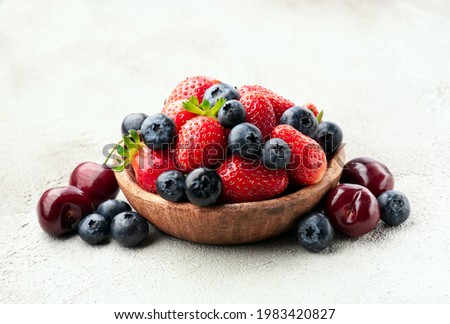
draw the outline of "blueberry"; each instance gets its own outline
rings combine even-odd
[[[142,124],[140,129],[142,138],[144,142],[149,148],[157,150],[167,148],[172,141],[175,134],[175,125],[172,119],[166,115],[161,113],[157,113],[146,118]]]
[[[282,169],[286,167],[290,160],[291,154],[291,150],[286,142],[281,139],[277,138],[271,138],[265,143],[263,148],[261,152],[261,157],[264,164],[267,168],[272,169]]]
[[[393,226],[399,225],[405,221],[409,217],[410,213],[410,204],[408,199],[405,194],[399,191],[395,190],[388,190],[381,194],[378,198],[378,202],[380,207],[381,215],[381,220],[387,224]]]
[[[232,128],[237,125],[246,121],[246,111],[243,105],[237,100],[230,100],[226,101],[219,111],[218,115],[218,119],[222,126],[228,128]]]
[[[306,215],[300,218],[297,228],[296,227],[297,240],[299,244],[308,250],[314,252],[319,252],[330,246],[334,233],[333,229],[328,219],[325,215],[321,213],[315,212]]]
[[[172,171],[167,171],[159,175],[156,182],[156,188],[159,195],[165,199],[169,201],[176,202],[183,200],[185,196],[186,179],[184,175],[180,172],[175,170],[170,170]]]
[[[111,233],[113,238],[120,243],[123,247],[132,247],[137,245],[147,238],[148,234],[149,228],[147,221],[141,216],[137,213],[133,211],[127,211],[120,214],[113,218],[111,225]]]
[[[215,203],[219,197],[222,191],[222,183],[220,178],[218,174],[213,170],[205,168],[197,168],[189,173],[186,179],[186,195],[190,202],[200,206],[204,206],[211,205]]]
[[[110,236],[110,222],[102,215],[94,213],[86,216],[82,219],[78,225],[78,233],[82,240],[90,244],[96,244],[100,243],[105,240]]]
[[[147,114],[141,113],[131,113],[124,118],[122,122],[121,130],[123,135],[128,135],[129,131],[129,130],[133,129],[137,131],[138,129],[139,131],[143,122],[148,116]]]
[[[318,131],[315,137],[315,139],[318,143],[323,149],[329,158],[337,149],[343,141],[343,133],[341,128],[335,122],[325,121],[320,123],[318,127]]]
[[[218,99],[223,98],[228,101],[229,100],[238,100],[240,99],[240,95],[237,89],[228,84],[224,83],[217,83],[212,86],[205,91],[203,98],[204,101],[205,99],[210,103],[211,107],[213,107]]]
[[[280,124],[287,124],[293,127],[298,130],[305,135],[313,138],[316,136],[318,129],[318,122],[316,118],[312,112],[308,109],[303,107],[295,106],[290,108],[283,113],[280,119]]]
[[[109,199],[99,205],[96,211],[96,213],[102,215],[110,222],[111,222],[114,217],[119,214],[126,211],[131,211],[132,209],[130,205],[124,201],[116,199]]]
[[[261,148],[263,142],[263,138],[261,132],[255,125],[246,122],[238,125],[232,128],[228,137],[228,144],[233,153],[241,156],[245,158],[254,159],[258,158]]]

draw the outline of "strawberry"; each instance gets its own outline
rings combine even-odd
[[[276,120],[274,111],[269,101],[265,95],[261,93],[257,92],[248,92],[241,96],[240,101],[246,110],[246,121],[258,127],[262,134],[263,138],[269,137],[272,130],[276,125]]]
[[[166,105],[175,101],[183,99],[188,99],[192,96],[196,96],[201,103],[204,94],[207,89],[213,85],[220,82],[217,80],[210,77],[202,76],[195,76],[193,77],[189,77],[179,83],[175,88],[165,103]]]
[[[156,181],[159,175],[166,171],[176,170],[173,152],[169,150],[152,150],[145,146],[144,146],[134,156],[131,162],[132,168],[133,168],[137,184],[142,188],[147,191],[155,193],[157,192],[156,187]]]
[[[174,160],[173,152],[169,149],[165,150],[153,150],[147,147],[140,138],[138,133],[133,129],[129,131],[129,135],[124,135],[122,141],[116,145],[113,151],[109,154],[104,163],[106,165],[108,161],[112,156],[115,150],[120,156],[116,156],[116,164],[111,167],[115,172],[121,172],[131,164],[134,172],[137,184],[145,190],[151,192],[156,193],[156,181],[158,176],[163,172],[177,169]]]
[[[189,120],[180,128],[177,139],[175,156],[178,167],[185,172],[189,172],[198,167],[210,167],[224,158],[226,151],[227,142],[224,128],[215,118],[220,108],[226,100],[220,98],[212,108],[206,100],[200,104],[195,96],[192,96],[189,101],[184,102],[183,105],[186,110],[200,115]]]
[[[185,124],[188,120],[193,118],[197,116],[196,114],[188,111],[189,110],[184,109],[183,104],[182,104],[184,100],[178,100],[170,103],[166,104],[162,110],[162,113],[165,114],[171,118],[174,122],[176,128],[176,132],[178,132],[181,128],[181,126]]]
[[[307,103],[302,106],[308,109],[312,112],[313,112],[314,116],[317,117],[319,113],[319,112],[315,105],[311,103]]]
[[[242,202],[259,201],[273,198],[281,193],[287,188],[289,180],[285,169],[274,170],[267,169],[259,160],[247,160],[234,154],[226,160],[219,168],[217,172],[221,178],[223,188],[222,191],[222,197],[225,202],[234,203]]]
[[[289,177],[298,184],[303,185],[309,185],[317,183],[322,179],[327,167],[326,155],[320,145],[312,139],[304,135],[290,125],[278,125],[272,132],[272,138],[279,138],[285,141],[291,149],[291,157],[290,162],[286,167]]]
[[[265,94],[272,106],[276,117],[276,122],[278,124],[282,114],[288,109],[296,105],[293,102],[281,96],[266,88],[259,85],[244,85],[239,90],[242,95],[249,92],[259,92]]]

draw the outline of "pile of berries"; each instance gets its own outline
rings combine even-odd
[[[131,151],[122,146],[118,146],[125,163],[118,166],[119,171],[126,166],[126,159],[130,159],[138,184],[147,191],[160,194],[164,198],[173,202],[189,200],[193,204],[204,206],[220,203],[234,203],[267,200],[283,194],[288,188],[299,188],[317,183],[322,179],[327,167],[327,159],[331,158],[343,141],[343,132],[336,123],[322,120],[323,112],[319,112],[313,104],[297,106],[291,101],[259,85],[248,85],[236,88],[211,78],[201,76],[188,78],[181,82],[171,93],[161,113],[150,116],[142,114],[129,114],[122,122],[125,146],[131,145]],[[345,165],[340,184],[327,194],[323,210],[305,215],[299,219],[296,231],[299,244],[313,252],[322,251],[331,244],[335,231],[350,237],[359,237],[373,230],[379,224],[380,218],[385,224],[393,226],[401,224],[408,218],[410,211],[409,201],[403,193],[394,190],[394,176],[384,164],[369,158],[359,158],[350,161]]]
[[[58,236],[77,230],[83,241],[96,245],[111,236],[124,246],[135,246],[146,238],[149,230],[147,221],[131,209],[127,203],[116,199],[118,188],[113,172],[120,172],[131,166],[137,184],[146,191],[154,193],[171,202],[188,202],[200,206],[208,206],[219,203],[237,203],[267,200],[321,181],[327,169],[327,162],[339,148],[343,140],[342,130],[336,123],[322,120],[323,114],[312,104],[296,105],[291,101],[259,85],[247,85],[237,88],[209,77],[199,76],[187,78],[177,85],[165,102],[162,112],[150,116],[143,113],[133,113],[126,116],[121,125],[122,139],[110,153],[103,165],[87,162],[81,164],[72,173],[69,186],[50,189],[43,194],[38,204],[37,211],[41,227],[50,234]],[[380,221],[392,226],[401,224],[408,218],[410,211],[409,201],[403,193],[394,190],[394,176],[384,164],[369,158],[356,158],[346,164],[339,184],[326,195],[322,209],[299,218],[296,230],[298,243],[310,251],[320,252],[331,244],[335,231],[350,237],[358,237],[374,229]],[[110,168],[106,165],[111,158],[114,162]]]
[[[321,180],[327,168],[327,158],[331,157],[342,142],[343,136],[341,128],[333,122],[321,121],[322,116],[312,104],[297,106],[291,101],[261,86],[248,85],[237,88],[212,78],[200,76],[187,78],[176,86],[166,101],[161,113],[148,116],[142,113],[134,113],[125,117],[122,123],[123,141],[115,147],[119,155],[114,159],[121,161],[112,168],[120,172],[131,163],[138,185],[147,191],[155,193],[172,202],[188,201],[199,206],[205,206],[217,203],[234,203],[266,200],[282,195],[286,190],[314,184]]]

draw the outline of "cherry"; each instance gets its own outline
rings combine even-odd
[[[70,178],[69,184],[78,188],[85,192],[91,200],[95,209],[103,202],[109,199],[113,199],[117,196],[119,189],[113,170],[108,167],[107,166],[91,162],[83,162],[76,167],[73,171]]]
[[[348,161],[344,167],[340,182],[343,183],[350,183],[362,185],[367,188],[377,197],[382,193],[388,190],[392,190],[394,187],[394,177],[388,168],[382,163],[374,159],[366,157],[361,157]]]
[[[36,207],[39,222],[42,229],[49,234],[56,236],[60,236],[77,230],[78,224],[83,217],[93,212],[94,211],[93,206],[88,196],[81,189],[71,186],[63,186],[50,189],[43,193]]]
[[[378,202],[374,195],[366,188],[362,186],[354,184],[340,184],[328,193],[326,200],[325,212],[335,229],[345,235],[352,237],[359,237],[369,232],[376,227],[380,219],[380,210]]]

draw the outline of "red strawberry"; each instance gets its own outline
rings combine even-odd
[[[302,106],[308,109],[312,112],[313,112],[314,116],[317,117],[319,113],[319,112],[314,104],[310,103],[308,103]]]
[[[178,167],[183,171],[189,172],[198,167],[209,167],[222,160],[225,156],[227,143],[225,135],[225,129],[219,122],[211,117],[205,116],[198,116],[187,121],[181,128],[178,135],[178,139],[176,145],[176,159]]]
[[[118,156],[114,156],[115,164],[112,169],[117,172],[122,172],[130,163],[134,171],[137,184],[145,190],[156,193],[156,181],[158,176],[163,172],[177,169],[175,164],[173,151],[169,150],[153,150],[147,147],[141,139],[138,133],[133,129],[129,131],[129,135],[124,135],[122,140],[108,156],[104,164],[106,164],[114,152],[117,152]]]
[[[222,191],[222,198],[227,202],[231,203],[257,201],[270,199],[280,194],[287,188],[289,180],[286,171],[282,169],[278,170],[272,170],[268,169],[258,160],[247,160],[235,155],[227,159],[224,163],[217,171],[221,179],[223,188]]]
[[[152,150],[145,146],[144,145],[133,157],[131,162],[134,172],[137,184],[146,191],[156,193],[156,181],[159,175],[163,172],[176,169],[173,153],[169,150]]]
[[[197,114],[190,112],[183,107],[183,101],[185,100],[178,100],[167,104],[166,104],[162,110],[162,113],[167,115],[168,116],[173,120],[176,127],[176,132],[178,132],[181,128],[181,126],[185,124],[188,120],[193,118],[197,116]]]
[[[291,101],[277,94],[270,90],[259,85],[244,85],[239,90],[242,95],[248,92],[259,92],[265,94],[270,102],[272,106],[275,113],[276,119],[277,124],[278,124],[282,114],[288,109],[296,105]]]
[[[276,121],[275,114],[273,110],[272,106],[267,98],[264,94],[257,92],[247,92],[241,96],[240,101],[246,110],[246,121],[253,124],[258,127],[261,132],[263,137],[265,138],[269,137],[272,130],[276,125]]]
[[[204,94],[207,89],[213,85],[220,82],[217,80],[210,77],[202,76],[195,76],[193,77],[189,77],[179,83],[175,88],[165,103],[166,105],[172,102],[183,99],[188,99],[192,96],[196,96],[201,103]]]
[[[294,180],[297,184],[304,185],[309,185],[317,183],[322,179],[327,167],[327,163],[326,156],[323,150],[317,142],[301,133],[290,125],[278,125],[272,132],[272,138],[279,138],[285,141],[291,149],[291,159],[286,168],[290,178]]]

